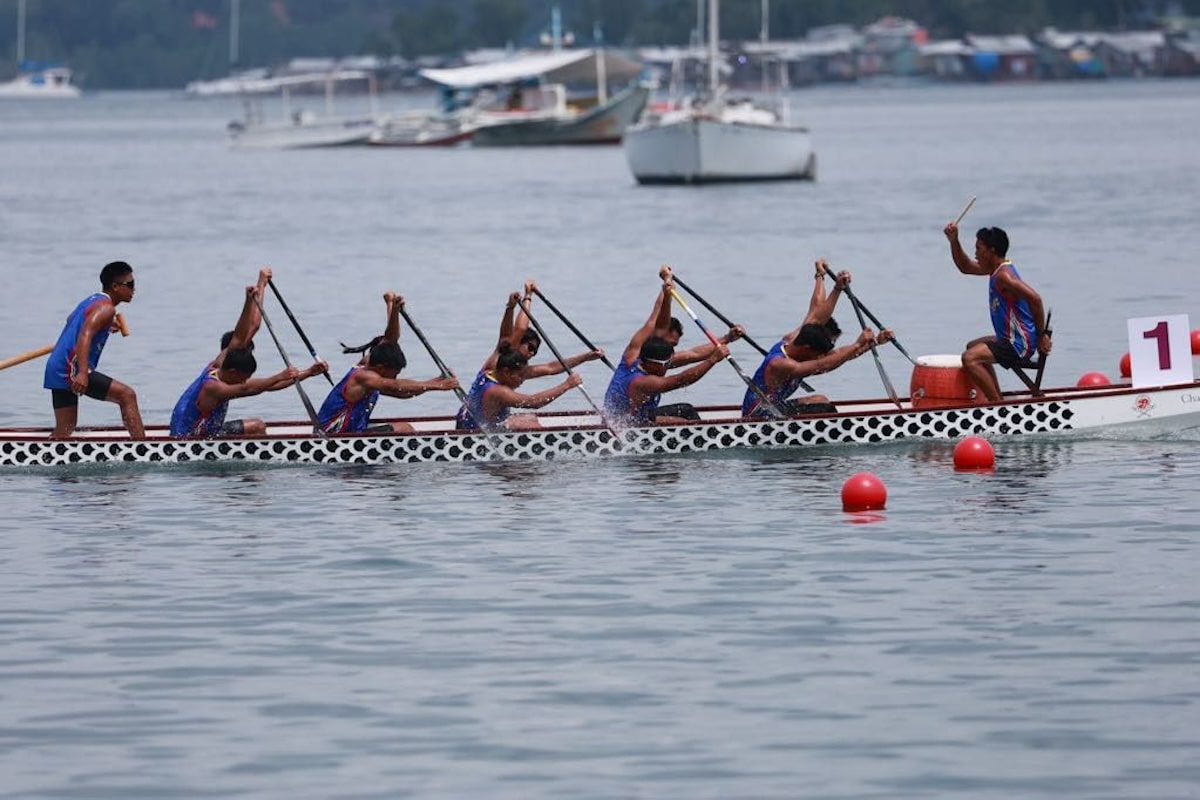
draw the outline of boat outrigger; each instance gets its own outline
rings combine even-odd
[[[743,419],[739,407],[701,407],[699,423],[612,429],[601,422],[595,412],[540,413],[541,431],[474,433],[455,431],[453,417],[409,418],[415,433],[315,436],[310,422],[271,423],[265,436],[193,440],[168,438],[166,428],[150,428],[146,440],[132,441],[121,427],[81,430],[70,440],[51,440],[47,428],[0,428],[0,467],[33,468],[112,463],[131,464],[218,462],[277,464],[369,464],[543,460],[578,457],[799,448],[827,445],[865,445],[908,440],[952,440],[969,435],[992,437],[1039,435],[1105,436],[1120,432],[1149,437],[1200,428],[1200,381],[1154,387],[1119,386],[1047,389],[1038,396],[1010,392],[1001,403],[981,404],[971,397],[939,397],[935,387],[956,384],[939,379],[938,368],[914,368],[913,385],[924,383],[897,404],[890,399],[838,402],[838,412],[785,419]]]

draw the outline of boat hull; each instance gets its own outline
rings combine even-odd
[[[160,428],[144,441],[130,441],[120,429],[95,430],[66,441],[48,440],[48,430],[0,430],[0,467],[32,468],[111,463],[143,463],[232,462],[274,464],[369,464],[541,460],[561,458],[642,454],[668,454],[755,449],[794,449],[826,445],[864,445],[906,440],[953,440],[967,435],[1004,436],[1100,432],[1123,428],[1147,437],[1200,426],[1200,381],[1176,386],[1151,389],[1049,390],[1044,397],[1016,399],[997,404],[913,409],[906,400],[898,407],[884,400],[843,403],[838,413],[783,420],[746,420],[735,417],[736,408],[703,409],[703,421],[681,425],[641,427],[615,431],[597,424],[594,415],[582,413],[543,415],[543,431],[485,434],[453,431],[450,418],[413,420],[417,433],[316,437],[301,423],[275,424],[264,437],[233,437],[214,440],[180,440],[165,438]]]
[[[633,126],[625,133],[624,150],[629,167],[636,180],[643,184],[698,184],[719,182],[815,179],[815,158],[810,133],[804,128],[722,121],[706,117],[694,117],[673,122]]]
[[[331,147],[364,144],[368,142],[377,123],[372,118],[321,121],[314,123],[286,124],[240,125],[231,126],[229,133],[230,147],[237,149],[285,149]]]
[[[634,85],[615,95],[606,103],[578,116],[564,117],[555,116],[486,122],[475,129],[471,140],[472,146],[482,147],[609,144],[618,144],[628,128],[638,117],[648,101],[650,89],[646,86]]]

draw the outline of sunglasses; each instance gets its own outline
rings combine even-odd
[[[135,279],[129,279],[131,280],[120,282],[115,282],[115,285],[120,286],[126,287],[130,289],[135,289]]]
[[[666,368],[670,365],[670,359],[666,359],[662,360],[657,359],[643,358],[642,361],[648,363],[660,365]]]

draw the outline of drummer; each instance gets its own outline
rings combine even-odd
[[[1002,398],[994,364],[1010,369],[1037,353],[1045,355],[1051,351],[1051,331],[1047,328],[1042,299],[1039,293],[1021,278],[1011,260],[1006,257],[1009,245],[1007,233],[999,227],[981,228],[976,232],[975,259],[969,258],[959,241],[957,224],[951,221],[943,230],[949,242],[953,261],[961,274],[989,276],[989,307],[995,335],[977,338],[968,342],[962,356],[963,366],[972,382],[990,402],[999,402]]]
[[[872,329],[864,328],[854,343],[839,347],[834,346],[842,331],[832,314],[851,277],[847,270],[837,273],[832,292],[827,293],[825,279],[829,266],[822,258],[815,261],[815,283],[807,313],[800,324],[787,334],[768,351],[754,375],[752,380],[776,408],[787,416],[835,412],[836,408],[825,395],[816,394],[794,399],[789,399],[800,387],[802,380],[812,375],[828,372],[869,351],[873,344],[883,344],[894,339],[891,329],[883,329],[877,337]],[[772,415],[757,392],[749,388],[744,395],[742,411],[744,417],[764,417]]]

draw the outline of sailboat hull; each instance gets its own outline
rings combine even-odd
[[[806,128],[723,121],[705,116],[696,116],[678,121],[635,126],[625,133],[624,150],[631,171],[638,182],[644,184],[696,184],[717,182],[815,179],[815,157],[810,134]]]

